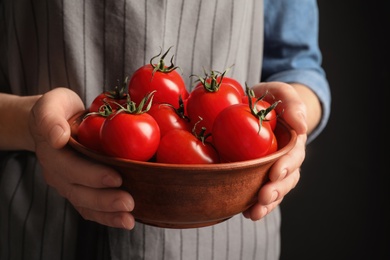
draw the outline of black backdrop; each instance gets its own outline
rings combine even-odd
[[[389,216],[385,210],[388,206],[389,190],[385,174],[390,174],[383,163],[386,156],[384,130],[384,119],[389,118],[385,104],[389,102],[385,97],[390,86],[389,43],[390,29],[389,16],[390,18],[389,0],[365,1],[344,1],[318,0],[320,11],[320,46],[323,52],[323,65],[326,70],[331,87],[333,97],[331,118],[327,127],[321,136],[307,147],[307,158],[302,167],[301,180],[295,189],[287,195],[281,205],[282,213],[282,253],[281,260],[375,259],[390,259]]]

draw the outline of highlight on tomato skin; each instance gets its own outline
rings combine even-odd
[[[222,83],[226,84],[231,86],[237,90],[241,96],[245,96],[244,88],[242,86],[237,80],[231,77],[224,76],[224,77],[219,76],[218,78],[217,76],[217,81],[222,81]]]

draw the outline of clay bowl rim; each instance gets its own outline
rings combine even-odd
[[[134,165],[151,168],[162,168],[175,170],[190,170],[202,168],[205,171],[218,171],[224,169],[242,169],[268,163],[288,153],[295,145],[297,141],[297,133],[283,119],[279,118],[277,123],[282,125],[289,134],[290,136],[288,140],[284,146],[273,153],[256,159],[246,160],[245,161],[229,162],[210,164],[178,164],[162,163],[150,161],[140,161],[104,155],[86,147],[77,141],[76,136],[78,126],[83,116],[89,111],[85,110],[77,113],[71,117],[68,121],[71,128],[71,134],[68,143],[69,145],[78,151],[96,160],[118,166]]]

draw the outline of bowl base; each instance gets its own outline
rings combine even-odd
[[[221,223],[231,218],[232,217],[228,217],[228,218],[207,222],[197,223],[167,223],[159,222],[147,221],[141,220],[136,218],[135,220],[140,223],[148,225],[162,228],[179,229],[183,229],[198,228],[210,226]]]

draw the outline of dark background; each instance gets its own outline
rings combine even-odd
[[[307,147],[307,156],[302,168],[301,179],[296,188],[286,196],[281,205],[282,213],[282,253],[281,260],[364,259],[374,260],[379,259],[390,259],[389,216],[385,209],[389,204],[389,180],[385,180],[390,171],[384,168],[385,147],[384,129],[384,119],[389,118],[385,104],[389,102],[386,97],[390,83],[389,47],[390,25],[389,20],[390,14],[389,1],[340,1],[319,0],[320,20],[320,44],[323,54],[323,65],[330,83],[332,94],[332,112],[328,126],[322,134]]]

